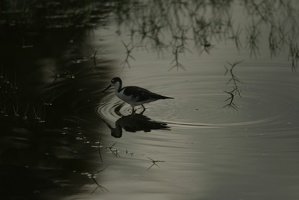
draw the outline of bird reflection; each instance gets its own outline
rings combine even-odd
[[[123,116],[116,121],[115,124],[115,128],[113,128],[109,123],[105,122],[108,127],[109,127],[111,131],[111,135],[116,138],[118,138],[122,137],[122,133],[123,129],[128,132],[136,132],[140,131],[147,132],[151,132],[151,130],[170,130],[170,128],[166,123],[162,122],[154,121],[148,117],[144,115],[140,114],[132,114],[127,116]]]

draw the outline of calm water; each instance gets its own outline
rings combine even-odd
[[[299,122],[299,82],[297,63],[299,58],[298,39],[298,5],[296,1],[222,1],[218,3],[203,1],[185,1],[178,3],[170,1],[135,1],[129,4],[116,2],[92,2],[82,3],[75,1],[69,4],[62,2],[39,3],[34,6],[3,4],[1,13],[0,82],[0,193],[6,199],[166,199],[262,199],[299,199]],[[131,115],[131,107],[116,97],[113,90],[101,93],[115,75],[121,77],[124,85],[137,85],[163,95],[174,97],[174,100],[163,100],[144,105],[147,111]]]

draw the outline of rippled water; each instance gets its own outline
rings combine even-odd
[[[248,198],[259,199],[282,199],[288,193],[291,199],[297,196],[298,176],[296,169],[299,163],[296,157],[297,153],[298,107],[296,103],[298,99],[298,76],[286,67],[287,63],[277,64],[270,61],[262,66],[256,61],[250,59],[239,65],[236,74],[240,80],[241,97],[237,96],[235,101],[236,109],[226,106],[229,95],[223,91],[231,88],[226,84],[229,78],[223,75],[225,71],[222,60],[215,61],[200,61],[207,65],[198,67],[190,65],[187,72],[172,72],[162,71],[157,75],[155,71],[162,67],[149,64],[143,67],[139,66],[133,69],[122,69],[124,84],[133,85],[139,85],[150,89],[158,93],[174,97],[174,100],[166,100],[148,104],[144,116],[149,117],[153,122],[165,122],[170,129],[158,131],[154,129],[150,132],[143,130],[136,131],[123,130],[121,139],[111,140],[111,144],[117,142],[115,146],[119,151],[120,156],[109,161],[114,167],[107,169],[108,177],[106,186],[113,187],[114,183],[120,184],[115,193],[104,194],[109,200],[125,195],[134,199],[153,199],[153,194],[162,199],[216,199],[220,197],[227,199],[244,199]],[[112,126],[117,127],[118,120],[122,120],[126,116],[130,115],[130,106],[121,102],[111,91],[102,98],[97,110],[100,116]],[[122,128],[129,126],[138,126],[138,120],[123,120]],[[162,162],[158,163],[159,167],[152,165],[151,158]],[[190,57],[189,62],[193,63]]]
[[[191,7],[170,3],[170,14],[177,7],[181,21],[175,18],[168,18],[170,26],[165,24],[165,13],[157,8],[169,4],[154,4],[149,0],[145,7],[138,4],[132,6],[106,4],[90,11],[96,13],[100,10],[107,12],[115,6],[118,14],[105,15],[105,20],[98,16],[101,25],[92,25],[95,15],[85,19],[92,28],[83,32],[63,31],[48,33],[43,37],[37,32],[23,33],[31,40],[21,40],[25,46],[19,46],[19,40],[7,41],[1,51],[0,86],[0,157],[1,195],[9,199],[209,199],[299,199],[299,183],[298,136],[299,124],[298,97],[299,81],[296,64],[298,57],[296,26],[289,30],[292,20],[285,8],[291,9],[286,4],[280,5],[276,0],[271,7],[268,1],[250,3],[234,1],[224,5],[205,5],[205,14],[214,13],[217,20],[205,21],[203,17],[195,19]],[[174,98],[145,104],[146,110],[143,114],[140,109],[132,115],[131,107],[116,97],[113,89],[101,93],[115,76],[121,77],[124,86],[135,85],[146,88],[153,92]],[[234,27],[226,26],[227,15],[230,11]],[[281,29],[268,35],[276,24],[276,17]],[[220,22],[215,13],[220,7],[223,13],[218,14],[224,18]],[[68,16],[55,15],[44,19],[51,20]],[[282,16],[273,16],[271,12],[282,10]],[[145,16],[136,21],[133,15],[141,13]],[[179,28],[175,26],[176,19],[185,25]],[[236,37],[240,26],[240,39],[228,35],[234,33]],[[154,8],[161,12],[157,16],[150,11]],[[260,16],[257,11],[264,12],[267,7],[269,13]],[[71,26],[68,20],[66,24],[58,23],[59,27]],[[201,37],[192,36],[192,28]],[[198,25],[188,27],[193,19]],[[54,8],[60,4],[48,4],[49,8]],[[192,20],[186,18],[188,10]],[[46,21],[51,25],[51,31],[55,23]],[[143,33],[134,29],[142,27]],[[254,17],[249,19],[243,16],[251,16],[252,12]],[[152,31],[146,29],[153,24]],[[124,12],[128,9],[132,9],[129,14]],[[147,17],[156,17],[147,21]],[[256,33],[254,27],[260,27]],[[293,2],[294,8],[299,7]]]

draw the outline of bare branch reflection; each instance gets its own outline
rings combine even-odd
[[[148,157],[148,158],[152,163],[152,164],[148,169],[147,167],[147,172],[149,170],[154,166],[156,166],[160,168],[160,166],[156,163],[160,162],[164,162],[166,161],[158,160],[153,160],[153,159]]]
[[[131,67],[129,61],[130,58],[134,60],[136,59],[131,55],[132,51],[134,48],[135,47],[131,45],[131,43],[126,44],[122,41],[123,44],[126,49],[126,57],[125,59],[121,64],[124,68],[126,65],[130,68]]]
[[[232,89],[228,91],[223,91],[228,94],[229,94],[229,98],[228,98],[224,101],[228,102],[224,107],[224,108],[226,107],[233,108],[237,110],[237,107],[235,103],[234,104],[235,97],[237,94],[240,98],[241,96],[241,90],[239,87],[239,83],[242,83],[239,79],[234,73],[234,68],[239,64],[243,62],[244,61],[236,61],[232,63],[228,62],[230,68],[228,68],[225,64],[224,66],[226,70],[226,71],[224,75],[230,74],[230,79],[228,80],[226,84],[232,83],[233,85]]]
[[[290,2],[276,1],[272,2],[267,0],[257,1],[242,1],[247,19],[246,23],[238,21],[232,13],[232,4],[235,2],[231,0],[219,1],[180,1],[166,0],[162,2],[148,0],[146,1],[135,1],[126,5],[118,5],[121,10],[118,10],[117,17],[119,33],[125,32],[129,32],[131,40],[132,46],[144,47],[152,50],[160,55],[165,50],[172,52],[175,57],[170,63],[170,69],[176,68],[185,70],[179,59],[178,52],[183,48],[190,46],[186,43],[191,40],[198,51],[199,55],[203,53],[210,54],[213,48],[221,42],[228,40],[232,40],[237,50],[241,50],[243,47],[242,43],[247,44],[243,46],[250,49],[250,57],[257,58],[260,54],[260,49],[263,43],[268,42],[269,53],[271,57],[276,57],[287,46],[297,46],[297,41],[296,36],[299,32],[298,14]],[[296,69],[296,56],[294,56],[294,48],[290,48],[291,60],[292,69]],[[268,32],[262,35],[261,32]],[[266,36],[266,40],[261,39]]]

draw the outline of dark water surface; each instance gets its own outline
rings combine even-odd
[[[299,57],[298,40],[298,5],[297,1],[175,1],[87,1],[32,2],[28,0],[21,3],[0,2],[0,31],[1,37],[0,60],[0,196],[5,199],[173,199],[262,199],[299,199],[299,105],[299,81],[297,65]],[[121,77],[124,85],[137,85],[163,95],[174,97],[170,100],[163,100],[144,105],[147,111],[132,115],[131,107],[117,98],[112,90],[101,93],[115,75]]]

